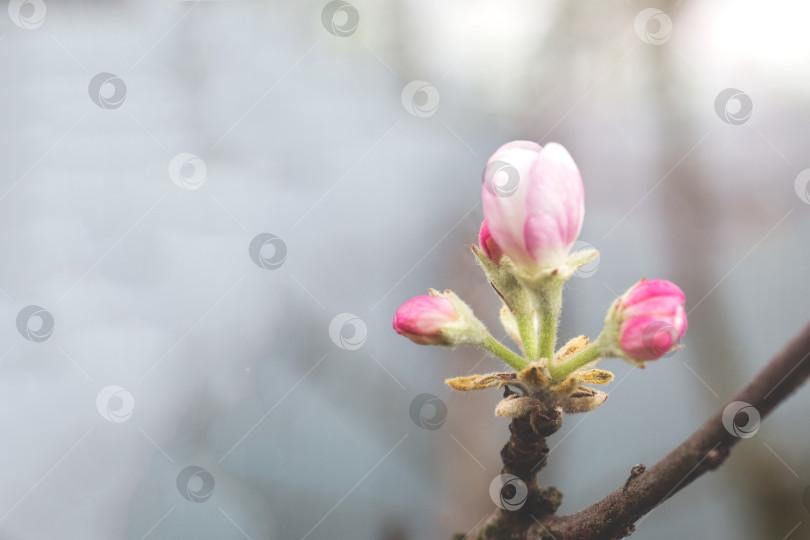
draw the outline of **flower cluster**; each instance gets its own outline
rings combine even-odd
[[[602,404],[608,395],[584,384],[604,384],[613,379],[612,373],[593,367],[601,358],[618,357],[640,367],[676,349],[687,327],[683,292],[671,281],[642,279],[615,301],[608,310],[603,331],[592,341],[581,335],[556,349],[556,333],[562,302],[563,285],[578,269],[599,255],[595,250],[570,251],[581,230],[584,216],[584,188],[579,170],[565,147],[551,142],[544,147],[529,141],[513,141],[499,148],[488,160],[483,176],[482,197],[484,216],[477,245],[471,250],[504,303],[500,318],[508,335],[518,344],[521,355],[497,341],[474,315],[470,307],[449,290],[443,293],[430,289],[430,295],[411,298],[395,312],[394,330],[419,344],[455,346],[468,343],[488,350],[509,364],[516,371],[454,378],[446,382],[455,389],[468,390],[507,386],[520,389],[524,394],[511,393],[495,408],[498,416],[519,417],[538,408],[538,401],[568,413],[589,411]]]

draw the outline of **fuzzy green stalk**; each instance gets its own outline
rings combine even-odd
[[[478,345],[497,356],[517,371],[524,369],[528,365],[528,361],[513,351],[502,344],[489,334],[488,336],[478,343]]]
[[[580,351],[561,364],[556,364],[552,361],[548,366],[549,371],[552,376],[552,383],[562,382],[574,372],[587,364],[605,356],[600,341],[601,335],[592,342],[584,349]]]
[[[529,361],[535,361],[539,359],[538,338],[535,323],[534,311],[530,307],[522,312],[513,313],[517,323],[518,329],[525,354]]]
[[[548,359],[550,364],[553,358],[556,344],[556,334],[558,322],[562,305],[562,294],[563,282],[550,284],[552,285],[536,295],[535,302],[540,319],[540,328],[539,357]]]

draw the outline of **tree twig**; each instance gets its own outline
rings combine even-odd
[[[507,537],[499,534],[503,530],[498,520],[505,512],[497,513],[466,537],[480,539],[517,538],[528,540],[589,540],[622,538],[634,532],[637,521],[704,473],[721,465],[729,455],[731,447],[740,440],[723,425],[723,418],[727,403],[686,440],[652,467],[645,470],[642,466],[634,466],[627,481],[623,486],[588,508],[574,514],[563,516],[548,515],[532,521],[528,528],[522,531],[512,529]],[[763,419],[810,377],[810,325],[808,325],[758,373],[756,377],[729,402],[742,402],[753,406]],[[512,430],[513,438],[520,433]],[[510,520],[515,523],[514,515]]]

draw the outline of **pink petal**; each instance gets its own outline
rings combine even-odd
[[[654,279],[640,282],[635,286],[625,295],[624,304],[630,306],[652,297],[669,296],[677,300],[678,304],[685,302],[685,296],[682,290],[675,284],[666,280]]]
[[[527,216],[524,227],[524,234],[526,249],[537,264],[546,267],[551,267],[563,263],[567,254],[580,232],[584,216],[584,191],[581,176],[572,158],[565,148],[556,143],[549,143],[544,148],[530,170],[530,183],[526,201],[527,209]]]
[[[674,316],[677,310],[682,308],[682,301],[674,296],[661,296],[657,297],[652,297],[631,306],[625,306],[624,310],[625,312],[624,317],[628,318],[636,316],[652,316],[669,317]]]
[[[482,223],[479,233],[479,248],[484,251],[491,260],[498,262],[503,255],[502,251],[492,237],[486,218]]]
[[[671,349],[677,342],[679,336],[677,330],[665,321],[652,317],[637,317],[625,322],[622,326],[620,344],[625,353],[636,360],[643,361],[658,359]]]
[[[525,141],[515,141],[502,147],[491,156],[484,172],[482,191],[483,210],[492,237],[503,252],[519,265],[533,267],[535,264],[526,248],[524,238],[524,225],[527,214],[526,198],[530,187],[530,171],[538,156],[539,145]],[[514,180],[514,186],[508,184],[500,191],[497,181],[508,179]]]
[[[686,314],[682,306],[676,306],[669,316],[645,315],[630,317],[623,322],[620,329],[620,339],[619,343],[624,352],[634,359],[641,361],[658,359],[676,345],[685,333],[687,325]]]

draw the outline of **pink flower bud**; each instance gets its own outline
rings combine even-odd
[[[398,334],[403,335],[418,344],[429,345],[447,344],[447,340],[442,336],[441,332],[445,327],[458,319],[459,315],[452,303],[445,297],[424,295],[415,297],[407,301],[396,311],[393,322],[393,328]]]
[[[486,219],[482,222],[479,234],[479,248],[493,261],[497,263],[503,255],[503,253],[494,240],[491,235],[488,224]]]
[[[557,143],[550,143],[543,147],[530,141],[513,141],[499,148],[489,159],[483,175],[482,199],[485,218],[492,237],[505,255],[518,265],[531,270],[556,267],[564,263],[570,249],[580,232],[584,214],[584,197],[582,179],[575,163],[565,148]]]
[[[642,361],[658,359],[673,348],[681,338],[687,329],[687,316],[683,306],[685,296],[681,289],[673,283],[665,280],[642,280],[625,293],[615,307],[621,311],[621,320],[619,344],[624,353],[635,360]]]

